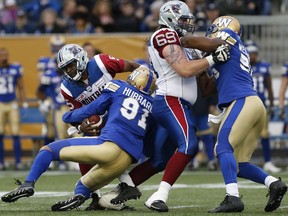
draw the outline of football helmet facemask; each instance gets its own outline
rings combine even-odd
[[[56,54],[57,54],[57,53],[65,44],[65,38],[63,36],[59,35],[54,35],[50,37],[49,41],[50,45],[51,53]]]
[[[195,30],[195,26],[194,23],[195,19],[191,12],[190,11],[189,7],[183,2],[179,1],[169,1],[162,5],[160,9],[159,19],[158,24],[166,26],[177,31],[177,33],[181,36],[185,35],[189,33],[193,34]]]
[[[239,36],[241,37],[242,33],[242,28],[238,20],[235,18],[231,16],[221,16],[214,20],[214,21],[210,27],[209,26],[206,32],[206,36],[210,37],[214,37],[216,32],[217,32],[222,29],[227,28],[233,31]]]
[[[77,81],[81,78],[82,74],[85,70],[87,66],[87,64],[89,60],[86,52],[83,48],[76,44],[69,44],[67,45],[66,45],[60,49],[57,55],[57,64],[59,69],[70,79]],[[76,75],[72,77],[71,76],[67,74],[66,68],[71,62],[76,62]]]
[[[141,91],[147,94],[151,95],[156,89],[156,78],[155,74],[151,71],[145,66],[142,65],[136,69],[128,76],[127,81],[130,84],[134,86]]]

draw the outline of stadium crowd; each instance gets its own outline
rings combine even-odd
[[[0,0],[0,34],[35,34],[66,33],[81,34],[86,33],[119,32],[152,32],[158,27],[159,8],[166,0],[94,0],[66,0],[62,1],[52,0],[34,0],[30,1],[24,0]],[[197,30],[204,32],[216,17],[227,14],[260,15],[270,15],[272,12],[271,0],[191,0],[184,0],[196,18]]]

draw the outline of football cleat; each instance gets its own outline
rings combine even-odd
[[[209,211],[209,213],[219,213],[236,212],[242,212],[244,209],[244,205],[240,198],[239,197],[226,195],[225,199],[222,202],[219,206]]]
[[[33,195],[35,191],[34,188],[34,181],[33,183],[29,182],[24,182],[23,184],[17,179],[15,179],[15,184],[20,185],[19,187],[8,193],[3,195],[1,198],[1,199],[3,202],[7,202],[9,203],[14,202],[23,197],[29,197]]]
[[[80,194],[77,194],[67,200],[63,201],[56,202],[56,203],[52,205],[51,210],[54,211],[68,211],[76,208],[77,209],[85,202],[85,198],[84,196]]]
[[[264,210],[267,212],[270,212],[275,210],[279,207],[284,196],[287,190],[287,185],[281,181],[281,178],[278,178],[280,179],[272,183],[271,184],[269,187],[269,193],[266,195],[269,196],[269,199],[266,206]]]
[[[88,207],[85,208],[85,211],[90,211],[101,210],[105,210],[105,208],[100,205],[99,204],[99,195],[98,197],[97,193],[92,193],[91,198],[92,198],[92,202],[90,203]]]
[[[144,205],[151,210],[154,210],[160,212],[168,212],[168,207],[164,201],[160,200],[157,200],[153,201],[150,205],[146,202],[145,201]]]
[[[132,187],[132,186],[127,185],[127,183],[122,182],[117,186],[120,188],[120,192],[118,196],[114,198],[110,201],[112,205],[113,204],[117,204],[122,203],[126,201],[131,199],[135,199],[140,198],[140,197],[142,194],[136,186]]]

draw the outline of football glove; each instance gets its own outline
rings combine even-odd
[[[216,64],[218,63],[222,63],[227,61],[230,57],[229,45],[227,44],[223,44],[217,48],[216,51],[212,53],[213,60]]]

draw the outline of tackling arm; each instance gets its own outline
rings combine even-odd
[[[140,66],[138,63],[132,61],[126,60],[124,60],[124,67],[123,72],[131,71],[129,72],[131,72]]]
[[[218,38],[214,38],[198,37],[191,35],[189,36],[185,36],[181,38],[180,37],[180,42],[183,47],[197,49],[206,52],[214,52],[220,45],[225,44],[226,44],[226,42]]]

